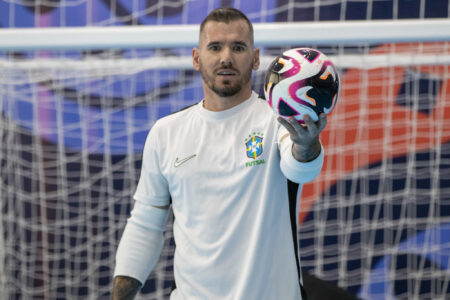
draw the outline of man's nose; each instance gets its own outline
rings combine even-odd
[[[227,48],[224,48],[221,54],[221,64],[222,66],[231,67],[232,65],[232,61],[231,50]]]

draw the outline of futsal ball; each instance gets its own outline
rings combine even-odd
[[[276,114],[284,118],[292,116],[301,123],[304,123],[303,119],[305,115],[309,115],[313,121],[317,121],[320,113],[330,114],[337,102],[340,87],[339,76],[337,70],[329,58],[318,50],[307,48],[296,48],[285,51],[272,62],[265,75],[264,89],[266,100]]]

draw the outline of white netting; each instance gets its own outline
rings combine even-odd
[[[0,298],[87,299],[106,299],[110,296],[115,251],[129,211],[140,170],[142,147],[146,134],[156,119],[201,100],[202,96],[201,76],[191,69],[190,54],[191,48],[170,49],[127,49],[87,51],[76,50],[0,52],[0,106],[2,110],[0,129],[0,246]],[[380,44],[352,43],[327,45],[319,41],[315,44],[282,45],[262,48],[263,68],[254,74],[254,87],[262,96],[262,84],[265,66],[284,49],[295,46],[318,47],[335,62],[341,73],[342,87],[339,100],[322,137],[327,156],[323,172],[313,183],[304,187],[300,216],[299,240],[304,270],[331,281],[364,299],[446,299],[450,292],[450,46],[449,42],[384,43]],[[243,1],[144,1],[104,1],[99,4],[88,1],[0,1],[2,27],[87,25],[198,24],[209,9],[230,4],[245,11],[254,22],[320,20],[378,19],[385,15],[387,19],[448,17],[448,1],[314,1],[261,1],[254,5]],[[169,221],[163,257],[138,297],[149,299],[166,299],[172,284],[173,240]],[[35,18],[23,25],[21,16],[31,11]],[[80,21],[74,21],[70,14],[86,16]]]
[[[330,115],[328,127],[322,137],[327,153],[325,167],[319,178],[305,188],[302,200],[303,209],[301,215],[304,219],[299,234],[304,267],[311,270],[322,279],[337,280],[338,285],[357,292],[364,299],[443,299],[448,298],[450,233],[450,160],[449,99],[450,65],[421,65],[395,66],[395,59],[387,59],[393,65],[370,69],[350,68],[342,72],[343,89],[335,111]],[[419,53],[436,51],[437,55],[448,53],[449,43],[442,44],[386,45],[374,48],[372,52]]]
[[[155,70],[144,62],[164,59],[144,56],[154,52],[140,50],[120,55],[116,52],[85,56],[83,61],[61,53],[38,52],[34,61],[11,57],[3,63],[0,74],[1,105],[3,109],[1,137],[2,221],[4,249],[2,253],[2,294],[9,296],[20,295],[53,298],[96,297],[109,295],[116,244],[126,219],[138,176],[142,145],[147,131],[157,118],[193,103],[202,97],[200,76],[190,70]],[[414,286],[398,293],[401,298],[442,295],[448,283],[444,267],[439,273],[427,255],[439,257],[450,245],[439,233],[449,221],[450,177],[448,168],[450,161],[448,120],[450,111],[449,98],[449,64],[439,64],[439,57],[449,56],[449,43],[415,44],[392,44],[375,47],[321,47],[340,68],[342,83],[340,99],[322,139],[327,151],[326,165],[320,177],[304,189],[301,215],[304,220],[299,234],[304,267],[323,278],[332,280],[360,295],[389,295],[395,280],[405,280],[404,286]],[[164,257],[144,289],[157,298],[167,294],[171,289],[172,237],[169,229],[167,237],[170,246],[164,249]],[[261,91],[263,70],[254,75],[256,90]],[[414,240],[425,229],[431,230],[426,243]],[[378,281],[387,283],[380,290],[367,288]],[[415,285],[429,282],[432,287],[424,292]],[[393,260],[406,259],[404,264],[392,269]],[[268,60],[281,49],[266,50]],[[389,259],[382,271],[373,267]],[[401,250],[402,242],[415,245]],[[410,250],[421,245],[431,249]],[[420,58],[431,58],[432,64]],[[143,55],[142,64],[136,63]]]
[[[3,27],[35,27],[98,26],[125,25],[160,24],[198,24],[210,10],[222,6],[232,6],[245,12],[253,22],[292,21],[345,21],[352,20],[403,19],[407,18],[420,19],[442,17],[448,17],[450,9],[446,0],[278,0],[274,1],[268,0],[252,2],[237,0],[206,0],[202,1],[182,0],[164,0],[132,1],[114,0],[104,1],[74,0],[57,1],[51,0],[30,1],[20,0],[10,0],[0,2],[0,13]],[[28,20],[20,19],[25,12],[31,13]]]

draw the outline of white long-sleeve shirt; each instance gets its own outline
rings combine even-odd
[[[214,299],[244,299],[248,300],[301,299],[296,233],[298,210],[298,196],[296,192],[301,192],[301,184],[314,179],[320,172],[323,162],[323,151],[313,162],[301,163],[292,158],[290,138],[280,139],[288,132],[279,123],[268,105],[253,92],[250,99],[226,111],[212,112],[205,109],[202,102],[157,121],[149,133],[144,149],[141,175],[134,198],[138,202],[146,205],[163,206],[171,203],[175,219],[173,228],[176,246],[174,261],[174,271],[176,288],[171,295],[171,300]],[[289,198],[287,178],[300,184],[291,187]],[[127,268],[134,268],[131,262]]]

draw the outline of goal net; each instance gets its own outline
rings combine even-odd
[[[37,1],[0,1],[0,26],[9,28],[0,30],[0,243],[0,299],[108,299],[111,294],[115,252],[133,201],[132,197],[139,177],[143,146],[147,133],[157,119],[199,101],[203,97],[201,76],[192,69],[190,54],[196,42],[198,25],[210,9],[223,5],[243,10],[255,24],[255,41],[262,53],[262,67],[253,74],[253,88],[262,95],[264,72],[270,61],[284,50],[294,47],[313,47],[327,54],[339,69],[341,80],[340,97],[321,137],[326,153],[324,168],[319,177],[304,187],[300,205],[298,234],[303,270],[335,284],[364,299],[446,299],[450,294],[450,29],[448,1],[356,0],[326,1],[190,1]],[[169,220],[162,257],[137,298],[143,299],[167,299],[171,290],[174,241]],[[42,27],[27,30],[18,27]]]

